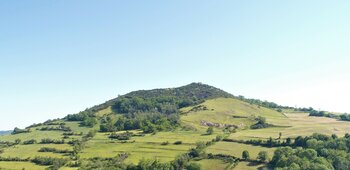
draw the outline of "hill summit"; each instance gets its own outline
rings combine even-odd
[[[115,105],[122,100],[126,98],[130,99],[131,98],[137,98],[143,100],[150,100],[158,98],[180,100],[184,103],[179,103],[180,107],[187,106],[200,103],[204,100],[216,98],[231,98],[235,96],[220,89],[206,84],[200,83],[192,83],[187,85],[179,87],[173,88],[154,89],[150,90],[140,90],[128,93],[108,101],[102,104],[92,107],[90,110],[94,112],[104,109],[111,106],[111,107],[115,108]]]

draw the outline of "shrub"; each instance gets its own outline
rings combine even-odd
[[[162,145],[168,145],[169,143],[167,140],[166,142],[162,142],[161,146]]]
[[[250,158],[249,152],[246,150],[245,149],[242,153],[242,159],[247,160]]]
[[[214,130],[212,126],[208,127],[208,128],[206,132],[207,135],[209,135],[213,134]]]
[[[265,151],[260,151],[258,154],[257,160],[261,162],[268,162],[269,160],[268,153]]]
[[[24,141],[23,144],[26,145],[38,143],[37,142],[35,139],[31,139],[31,140]]]
[[[112,139],[123,140],[128,140],[132,138],[130,137],[134,134],[130,132],[125,132],[123,133],[116,134],[118,133],[113,133],[108,137]]]
[[[64,144],[65,143],[63,139],[61,140],[56,140],[48,138],[45,138],[41,140],[40,144],[53,144],[51,143],[56,144]]]
[[[38,152],[46,152],[61,153],[71,153],[74,151],[66,150],[60,150],[55,148],[43,147],[39,149]]]
[[[174,144],[177,145],[181,145],[182,143],[182,141],[175,141]]]
[[[32,159],[32,162],[38,165],[48,166],[50,165],[54,165],[59,166],[60,164],[60,167],[67,163],[68,161],[65,159],[58,158],[44,157],[34,157],[36,158]]]

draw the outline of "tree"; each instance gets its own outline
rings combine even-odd
[[[338,138],[339,137],[335,134],[333,134],[330,136],[334,139]]]
[[[289,145],[293,144],[292,143],[292,140],[289,136],[286,140],[286,144]]]
[[[258,154],[257,160],[261,162],[268,162],[269,160],[268,153],[265,151],[260,151]]]
[[[98,123],[96,118],[90,117],[86,117],[81,124],[84,126],[91,127],[95,126],[97,123]]]
[[[242,157],[244,160],[248,160],[250,157],[249,152],[246,150],[245,149],[242,153]]]
[[[206,132],[207,132],[207,135],[209,135],[213,134],[214,130],[212,126],[208,127],[208,128]]]

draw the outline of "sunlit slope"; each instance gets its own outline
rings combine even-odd
[[[42,126],[41,126],[30,128],[30,133],[22,133],[14,135],[8,134],[10,135],[6,135],[0,136],[0,141],[8,141],[13,142],[17,139],[20,139],[22,142],[28,140],[33,139],[38,141],[36,142],[40,142],[41,139],[48,138],[56,140],[62,139],[64,135],[63,136],[64,131],[43,131],[37,130],[44,127],[54,127],[57,125],[44,125]],[[81,122],[72,122],[64,121],[61,120],[56,122],[64,122],[66,126],[72,129],[72,132],[77,133],[81,133],[85,134],[94,128],[83,127],[78,124]],[[68,141],[72,139],[79,139],[82,137],[80,136],[72,136],[64,140]],[[94,127],[97,128],[97,127],[98,126]]]
[[[290,137],[294,138],[298,136],[306,136],[311,135],[314,133],[320,133],[329,135],[334,134],[338,134],[336,135],[342,136],[346,133],[350,133],[350,122],[340,121],[331,118],[321,117],[312,117],[308,116],[308,113],[284,113],[287,117],[290,127],[274,127],[261,129],[251,130],[253,129],[236,132],[230,135],[230,138],[235,139],[255,139],[257,138],[266,139],[270,137],[274,138],[278,138],[281,131],[282,135],[282,138]]]
[[[132,139],[123,142],[117,141],[113,141],[108,138],[108,133],[99,133],[91,140],[87,142],[86,147],[80,154],[80,157],[83,158],[104,157],[103,158],[113,157],[121,153],[129,153],[128,158],[124,161],[127,163],[133,163],[137,164],[141,159],[157,159],[162,162],[168,162],[174,160],[177,155],[185,153],[191,148],[195,147],[196,142],[203,141],[205,142],[213,140],[217,134],[217,133],[210,135],[204,135],[197,131],[192,131],[174,130],[176,131],[163,132],[159,132],[155,134],[147,134],[141,137],[132,137]],[[181,141],[183,143],[179,145],[173,144],[177,141]],[[164,145],[165,142],[169,144]]]
[[[203,122],[207,122],[238,126],[240,130],[241,129],[248,129],[250,125],[256,123],[255,117],[261,116],[266,118],[267,122],[276,126],[289,126],[290,124],[287,117],[283,114],[274,110],[247,103],[233,98],[218,98],[205,101],[204,103],[200,104],[200,109],[195,109],[196,106],[182,109],[183,115],[181,118],[182,123],[199,129],[208,128],[205,126],[203,126]]]

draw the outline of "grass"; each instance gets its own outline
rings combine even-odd
[[[231,142],[219,142],[214,145],[208,147],[206,151],[207,153],[220,154],[224,154],[234,156],[238,158],[242,158],[242,153],[245,149],[246,150],[249,152],[251,159],[256,159],[257,156],[260,151],[267,151],[270,159],[271,157],[272,159],[273,153],[276,148],[268,148],[259,146],[255,146],[251,145],[243,144]]]
[[[42,140],[40,139],[48,138],[57,140],[58,139],[62,139],[63,135],[63,131],[41,131],[36,129],[39,128],[46,127],[46,125],[44,126],[40,126],[33,128],[31,128],[31,132],[29,133],[23,133],[12,135],[11,134],[7,135],[0,136],[0,141],[8,141],[13,142],[17,139],[21,139],[22,142],[28,140],[34,139],[38,141],[36,142],[40,142]],[[70,127],[75,133],[79,133],[82,132],[85,134],[86,134],[91,130],[96,129],[98,128],[97,124],[94,128],[83,127],[79,125],[80,122],[64,122],[65,124],[65,126]],[[69,138],[71,139],[65,139],[67,140],[74,139],[72,138],[79,139],[81,138],[81,136],[73,136]]]
[[[96,116],[99,117],[104,117],[102,116],[107,115],[113,113],[112,108],[111,110],[111,106],[110,106],[105,109],[99,110],[101,111],[96,112]]]
[[[27,140],[34,139],[38,141],[39,141],[44,138],[48,138],[48,137],[52,139],[62,139],[62,132],[58,131],[39,131],[34,129],[29,133],[24,133],[13,135],[8,135],[0,136],[0,141],[9,141],[13,142],[17,139],[21,139],[23,141]]]
[[[285,113],[286,116],[290,123],[290,127],[274,127],[262,129],[240,131],[236,133],[231,134],[229,138],[236,139],[254,139],[259,138],[266,139],[270,137],[278,138],[280,131],[282,134],[282,138],[292,137],[293,138],[301,135],[302,136],[312,135],[314,133],[320,133],[329,135],[334,134],[341,136],[350,131],[350,122],[339,121],[331,118],[321,117],[311,117],[306,113]]]
[[[45,166],[42,166],[36,165],[32,163],[28,162],[0,162],[0,169],[9,170],[19,170],[23,169],[28,170],[44,170],[48,167]]]
[[[254,117],[261,116],[265,117],[269,123],[276,125],[283,126],[289,126],[288,118],[284,115],[274,110],[269,109],[246,103],[241,101],[237,99],[227,98],[220,98],[209,100],[201,104],[205,106],[209,109],[195,112],[194,111],[187,113],[192,107],[182,109],[182,112],[186,113],[181,118],[182,122],[187,125],[200,129],[207,128],[200,124],[201,119],[202,120],[209,122],[225,124],[235,125],[240,127],[240,129],[247,129],[251,125],[255,123]]]
[[[156,158],[163,162],[171,161],[178,155],[186,152],[192,147],[194,147],[197,141],[209,141],[217,135],[202,135],[196,132],[186,131],[175,131],[173,132],[160,132],[154,135],[148,134],[143,137],[134,137],[126,143],[121,143],[115,140],[113,141],[107,138],[109,134],[99,133],[91,140],[87,143],[86,148],[81,154],[81,158],[87,158],[99,156],[100,157],[113,157],[118,155],[118,153],[128,153],[130,154],[126,161],[128,163],[137,163],[143,158],[147,159],[151,159]],[[172,144],[176,141],[180,141],[184,142],[180,145],[176,145]],[[162,145],[163,142],[169,142],[169,145]]]
[[[63,154],[54,153],[50,152],[38,152],[39,149],[43,147],[47,147],[54,148],[58,149],[63,150],[67,149],[72,150],[72,148],[70,145],[64,144],[44,144],[46,145],[40,144],[35,144],[31,145],[18,145],[11,147],[6,148],[4,149],[4,153],[1,154],[2,157],[11,157],[28,158],[28,157],[32,158],[36,156],[41,156],[54,157],[61,158],[66,156]]]
[[[92,128],[86,127],[80,125],[80,122],[64,122],[67,124],[64,126],[67,126],[71,128],[72,130],[73,131],[77,133],[83,132],[83,134],[87,134],[90,130],[94,130],[95,128],[95,131],[98,127],[96,124],[96,126]]]
[[[249,162],[239,162],[237,166],[233,169],[236,170],[254,170],[261,169],[267,166],[264,164],[256,164]]]
[[[215,159],[203,159],[199,161],[194,161],[192,162],[197,163],[201,165],[202,170],[225,170],[228,165],[229,167],[229,163],[225,163],[224,161]]]

